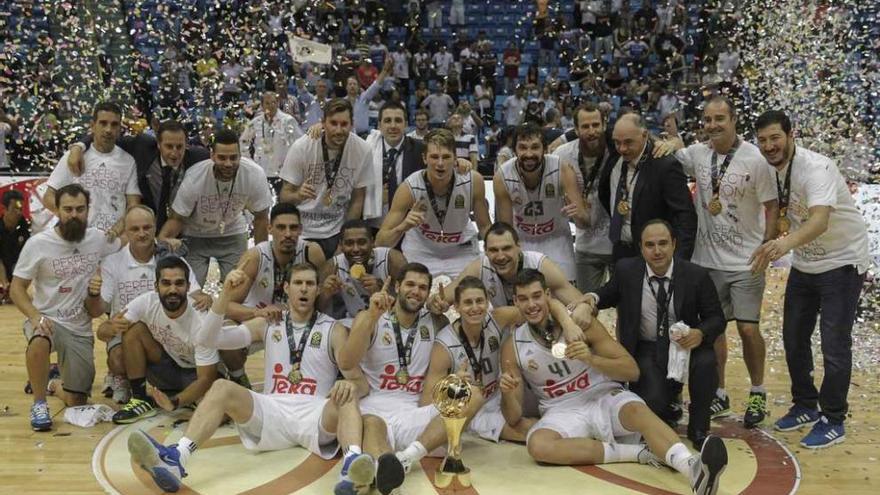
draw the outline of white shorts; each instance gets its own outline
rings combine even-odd
[[[424,264],[435,278],[441,275],[448,275],[453,281],[468,264],[479,257],[480,252],[476,244],[478,242],[476,237],[467,243],[455,246],[443,247],[437,250],[432,250],[431,246],[419,241],[409,241],[405,238],[402,247],[404,255],[409,262],[418,262]]]
[[[621,387],[602,394],[600,397],[579,402],[575,401],[546,410],[539,421],[529,430],[526,440],[527,444],[533,432],[543,428],[559,433],[563,438],[591,438],[599,441],[611,443],[634,443],[638,438],[638,433],[627,430],[621,423],[619,417],[622,407],[631,402],[645,403],[638,395]]]
[[[279,450],[297,446],[303,447],[325,460],[333,458],[340,449],[335,434],[324,431],[321,424],[321,417],[328,398],[315,398],[283,394],[262,394],[250,391],[253,401],[253,414],[247,422],[236,425],[243,445],[250,450],[266,451]]]
[[[359,404],[362,416],[373,415],[381,418],[386,422],[387,439],[392,451],[398,451],[404,449],[417,439],[420,434],[424,431],[432,419],[438,415],[439,411],[432,405],[419,407],[417,401],[403,400],[392,395],[372,392],[361,400]]]
[[[495,442],[499,441],[504,426],[506,422],[501,411],[501,393],[495,393],[490,399],[485,402],[470,422],[468,429],[469,432],[487,440]]]
[[[573,240],[570,236],[560,235],[555,235],[540,240],[534,239],[522,239],[521,244],[523,250],[534,251],[539,252],[544,254],[558,265],[568,281],[577,281],[577,274],[573,244]]]

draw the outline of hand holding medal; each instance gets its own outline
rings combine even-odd
[[[591,364],[593,355],[589,346],[586,342],[580,341],[576,341],[567,345],[564,351],[565,358],[572,360],[579,360],[587,364]]]

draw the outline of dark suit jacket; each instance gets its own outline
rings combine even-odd
[[[631,223],[633,242],[638,247],[641,229],[650,219],[661,218],[669,222],[674,228],[676,239],[676,255],[681,258],[690,259],[693,252],[697,226],[697,217],[686,179],[681,165],[672,154],[658,159],[652,158],[653,144],[649,141],[638,169],[639,173],[630,199],[631,209]],[[611,184],[611,174],[615,164],[610,162],[599,179],[598,192],[600,201],[605,209],[613,216],[616,205],[610,204],[612,190],[617,188],[617,184]]]
[[[716,339],[725,329],[726,323],[716,290],[707,270],[686,260],[675,258],[673,266],[673,305],[676,321],[682,321],[692,328],[700,329],[704,336],[700,347],[712,348]],[[618,341],[631,355],[635,356],[639,338],[640,329],[643,286],[647,270],[646,262],[640,257],[622,259],[617,261],[614,273],[609,281],[596,292],[599,297],[599,309],[617,307],[617,331]],[[659,352],[666,356],[669,344],[668,335],[658,336]]]
[[[423,156],[425,152],[426,148],[425,144],[421,141],[405,135],[401,146],[402,156],[402,178],[405,179],[414,172],[425,169],[426,167]],[[397,187],[389,188],[389,200],[394,197]]]
[[[148,174],[151,166],[155,160],[159,158],[158,143],[154,137],[143,133],[136,136],[122,136],[117,141],[117,145],[133,157],[136,164],[138,185],[142,198],[142,203],[150,207],[156,213],[157,227],[157,233],[167,219],[166,205],[160,204],[160,198],[155,198],[149,185]],[[183,158],[184,171],[197,163],[210,158],[210,152],[205,147],[188,145]],[[82,142],[88,147],[92,141],[92,136],[87,136]]]

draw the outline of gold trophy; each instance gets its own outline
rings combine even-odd
[[[471,486],[470,471],[463,463],[461,459],[461,434],[466,422],[465,411],[471,399],[471,388],[467,381],[459,375],[450,374],[436,384],[432,392],[433,404],[439,411],[447,433],[448,444],[447,453],[435,474],[434,485],[439,488],[447,488],[456,478],[463,489]]]

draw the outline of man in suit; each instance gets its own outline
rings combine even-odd
[[[168,218],[170,208],[186,170],[196,163],[210,158],[210,151],[200,146],[188,146],[185,127],[179,122],[174,120],[166,120],[160,124],[156,133],[158,139],[145,133],[134,136],[125,136],[118,139],[116,144],[135,159],[138,186],[141,192],[141,202],[151,208],[156,214],[156,227],[158,232]],[[71,145],[68,160],[68,166],[73,174],[78,176],[83,170],[83,155],[92,142],[92,136],[87,136],[82,142]]]
[[[614,260],[638,255],[640,243],[638,234],[649,219],[662,218],[672,225],[677,243],[676,256],[689,260],[693,251],[697,225],[697,218],[681,165],[672,155],[657,158],[653,157],[653,148],[644,119],[636,113],[622,115],[616,122],[612,138],[620,157],[614,165],[606,168],[602,173],[598,188],[600,201],[611,217],[609,237],[613,245],[612,253]]]
[[[708,270],[680,258],[672,260],[678,244],[672,227],[666,220],[655,219],[645,222],[639,237],[642,256],[618,260],[612,278],[596,293],[587,293],[583,300],[597,309],[617,307],[617,340],[635,357],[640,369],[639,381],[631,384],[631,389],[642,397],[657,415],[670,422],[677,420],[671,406],[681,390],[681,383],[666,379],[671,340],[669,329],[676,322],[683,321],[689,328],[687,335],[674,340],[683,348],[690,351],[689,375],[688,380],[690,398],[688,436],[698,451],[708,434],[710,422],[710,405],[718,383],[714,342],[727,325],[716,291]]]

